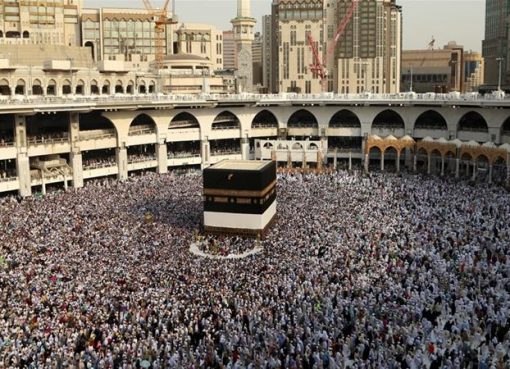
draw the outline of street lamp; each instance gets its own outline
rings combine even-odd
[[[499,57],[495,59],[498,63],[498,91],[501,91],[501,86],[502,68],[502,62],[504,58],[500,57]]]

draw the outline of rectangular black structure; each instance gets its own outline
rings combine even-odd
[[[253,235],[264,234],[276,215],[276,163],[272,161],[252,161],[225,160],[203,170],[204,228],[207,233],[228,233]]]

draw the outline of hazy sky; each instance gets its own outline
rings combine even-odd
[[[425,48],[433,36],[436,40],[436,47],[441,47],[449,41],[454,40],[463,45],[467,49],[481,51],[481,41],[484,35],[485,0],[396,0],[403,9],[403,29],[404,49],[419,48]],[[231,28],[230,21],[236,14],[236,6],[237,0],[176,0],[176,8],[180,21],[192,23],[204,23],[213,24],[221,30],[227,30]],[[130,7],[134,8],[143,7],[143,0],[84,0],[84,7]],[[251,0],[253,17],[257,19],[259,29],[261,17],[270,13],[271,0]],[[151,0],[155,6],[161,6],[164,0]]]

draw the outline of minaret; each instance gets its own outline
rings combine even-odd
[[[254,34],[253,30],[256,23],[255,19],[250,16],[250,0],[237,0],[237,17],[231,20],[233,27],[233,33],[236,46],[236,58],[237,78],[239,86],[239,91],[244,92],[252,92],[253,88],[253,73],[252,50],[252,42],[254,39]]]

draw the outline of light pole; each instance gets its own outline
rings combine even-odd
[[[502,69],[502,62],[504,58],[500,57],[499,57],[495,59],[498,63],[498,91],[501,91],[501,87]]]

